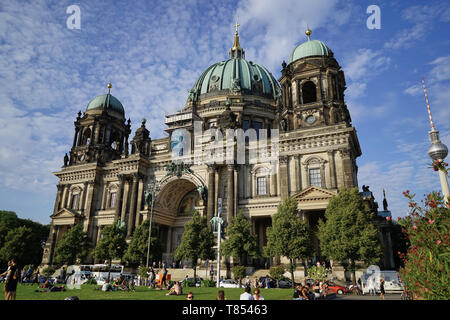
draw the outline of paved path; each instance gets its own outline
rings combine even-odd
[[[333,300],[363,300],[367,301],[368,300],[382,300],[379,295],[375,296],[365,295],[355,295],[349,294],[347,295],[336,295]],[[397,294],[385,294],[385,300],[401,300],[401,294],[399,293]]]

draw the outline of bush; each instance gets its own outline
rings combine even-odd
[[[323,281],[327,278],[328,272],[326,268],[322,266],[314,266],[308,269],[308,276],[315,281]]]
[[[415,296],[423,299],[436,300],[450,300],[450,287],[447,282],[450,277],[449,267],[450,263],[449,235],[450,229],[450,211],[449,204],[445,204],[440,193],[434,192],[427,195],[424,207],[420,207],[413,199],[415,195],[406,190],[403,195],[409,199],[409,207],[412,208],[411,213],[403,219],[399,218],[399,222],[411,243],[406,255],[399,252],[400,257],[404,262],[404,268],[400,268],[400,276],[407,290],[412,292]]]
[[[241,281],[246,275],[246,270],[245,266],[237,265],[238,266],[234,266],[231,270],[233,274],[235,279],[238,281],[239,281],[239,285],[241,285]]]
[[[283,274],[287,271],[286,270],[284,265],[277,265],[279,266],[274,266],[270,268],[269,273],[272,278],[278,281],[279,280],[280,280],[283,278]]]
[[[183,283],[183,287],[195,287],[195,282],[192,280],[184,280]]]
[[[55,268],[49,267],[47,267],[41,270],[43,271],[39,272],[44,276],[49,277],[53,275],[56,271]]]
[[[87,280],[86,284],[92,285],[96,285],[97,283],[97,281],[93,278],[91,278]]]
[[[205,287],[214,287],[216,286],[215,281],[211,280],[203,280],[202,282],[202,286]]]

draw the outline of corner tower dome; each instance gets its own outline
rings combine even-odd
[[[294,61],[305,57],[316,56],[331,56],[332,52],[322,41],[316,40],[310,40],[310,36],[312,32],[309,28],[305,32],[308,38],[306,42],[300,44],[291,52],[289,63]]]
[[[109,82],[108,87],[108,93],[106,94],[100,95],[91,100],[88,104],[86,108],[85,112],[89,113],[97,111],[101,111],[101,112],[105,111],[108,113],[113,113],[122,117],[124,117],[125,112],[123,106],[119,100],[110,94],[110,90],[112,86]]]
[[[239,37],[237,27],[240,25],[236,24],[236,29],[233,46],[229,52],[229,59],[213,64],[203,72],[194,85],[190,92],[190,96],[204,98],[230,93],[239,93],[249,95],[256,95],[275,100],[281,93],[280,87],[277,81],[271,73],[263,66],[252,61],[245,60],[245,52],[239,43]]]

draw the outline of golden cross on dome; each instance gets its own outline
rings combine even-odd
[[[238,35],[238,27],[241,25],[237,23],[239,22],[236,22],[235,27],[235,34]]]

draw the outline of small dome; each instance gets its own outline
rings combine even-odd
[[[116,98],[110,94],[104,94],[96,97],[92,100],[89,103],[86,109],[86,112],[90,110],[104,109],[113,111],[120,113],[122,115],[124,115],[124,109],[120,101]]]
[[[214,95],[214,93],[221,94],[235,90],[244,94],[252,94],[262,96],[267,98],[276,99],[278,95],[281,91],[277,81],[269,71],[264,67],[258,64],[240,57],[236,57],[212,65],[204,71],[195,84],[191,91],[198,95],[209,94],[208,96]]]
[[[328,56],[331,54],[331,50],[322,42],[318,40],[309,40],[303,43],[302,43],[296,47],[293,51],[290,56],[290,63],[294,61],[305,57],[314,56]]]

